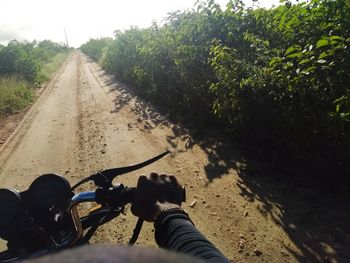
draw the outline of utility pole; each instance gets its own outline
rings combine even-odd
[[[69,45],[67,36],[65,28],[64,29],[63,27],[65,36],[67,48],[69,48]]]

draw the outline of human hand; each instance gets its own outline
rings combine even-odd
[[[157,214],[161,211],[169,208],[173,208],[180,207],[183,200],[184,195],[182,186],[178,183],[176,178],[172,175],[167,175],[163,174],[159,175],[156,173],[152,173],[148,176],[144,175],[140,176],[138,181],[137,188],[134,201],[131,208],[132,213],[137,216],[146,221],[153,222]]]

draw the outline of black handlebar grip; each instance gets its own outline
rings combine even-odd
[[[124,191],[122,197],[122,202],[125,204],[129,203],[133,203],[135,199],[136,189],[136,187],[127,187]],[[184,186],[182,189],[182,202],[186,202],[186,189]]]
[[[133,203],[135,199],[136,189],[136,187],[127,187],[124,191],[122,197],[122,202],[125,204],[129,203]]]

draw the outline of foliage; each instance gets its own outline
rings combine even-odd
[[[10,77],[4,77],[0,78],[0,116],[2,115],[9,114],[22,108],[28,105],[32,100],[33,94],[29,84],[26,82],[15,76]]]
[[[217,41],[212,47],[210,60],[218,79],[210,88],[216,95],[214,109],[245,142],[267,153],[275,155],[288,161],[311,169],[313,173],[345,172],[346,157],[349,153],[349,119],[347,113],[339,110],[345,109],[350,88],[348,80],[350,71],[349,41],[350,9],[344,1],[313,1],[308,4],[303,3],[293,6],[281,6],[273,10],[248,10],[241,23],[245,25],[254,21],[254,25],[262,25],[256,30],[243,28],[242,43],[236,46],[229,46]]]
[[[102,56],[104,49],[108,47],[109,43],[110,43],[114,40],[110,38],[101,38],[99,39],[90,39],[87,43],[83,44],[80,48],[84,53],[89,54],[89,55],[93,60],[98,61]]]
[[[68,49],[65,46],[46,40],[39,42],[19,42],[15,40],[11,42],[6,46],[0,46],[0,115],[9,114],[26,106],[32,101],[33,93],[32,88],[50,77],[67,56]]]
[[[38,42],[33,50],[33,56],[37,58],[44,63],[50,62],[51,58],[55,57],[57,54],[61,54],[66,52],[68,51],[67,47],[61,44],[56,43],[49,40],[44,40],[39,42]]]
[[[116,32],[114,41],[109,41],[107,46],[100,41],[94,59],[99,60],[107,71],[116,75],[121,80],[135,87],[139,94],[155,102],[168,108],[173,115],[190,117],[196,124],[209,125],[214,121],[223,125],[229,134],[257,157],[262,158],[279,165],[292,164],[288,167],[308,168],[309,174],[326,175],[333,172],[343,176],[349,167],[347,159],[350,154],[350,48],[350,3],[345,0],[312,0],[306,3],[292,4],[286,0],[282,5],[271,9],[257,8],[246,8],[241,0],[232,0],[223,11],[212,1],[198,2],[195,10],[171,13],[163,26],[154,25],[147,29],[132,28],[124,32]],[[86,43],[83,51],[90,55],[88,48],[91,43]]]
[[[0,76],[8,76],[15,75],[20,76],[30,83],[37,83],[41,81],[40,76],[40,71],[43,64],[48,62],[52,57],[61,52],[66,51],[67,48],[59,44],[46,40],[37,43],[36,41],[30,42],[19,42],[15,40],[0,49]]]
[[[16,41],[12,41],[5,47],[1,49],[0,54],[0,75],[17,75],[21,76],[28,81],[34,83],[38,79],[40,70],[40,64],[37,58],[35,58],[32,52],[34,48],[34,43],[21,43]]]

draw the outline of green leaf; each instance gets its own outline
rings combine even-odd
[[[302,53],[300,52],[296,53],[295,53],[287,55],[288,58],[292,58],[301,57],[302,55]]]
[[[301,47],[299,45],[295,45],[291,47],[290,47],[286,50],[285,55],[286,56],[296,51],[300,52],[301,51]]]
[[[327,57],[331,55],[326,52],[322,52],[319,56],[319,59],[322,59]]]
[[[320,39],[316,44],[316,48],[318,48],[329,45],[329,41],[326,39]]]
[[[334,104],[338,103],[342,103],[344,100],[345,102],[348,97],[344,95],[343,96],[333,101]]]
[[[302,71],[302,73],[306,74],[307,75],[314,71],[316,68],[315,66],[310,66],[312,67],[309,67]]]
[[[282,60],[283,59],[279,57],[275,57],[271,59],[269,63],[269,66],[273,66],[277,63],[281,62]]]
[[[345,39],[339,36],[331,36],[330,39],[333,40],[337,40],[344,41]]]
[[[339,113],[340,109],[340,104],[336,105],[336,113]]]
[[[300,65],[310,62],[310,59],[305,59],[301,60],[298,64]]]

